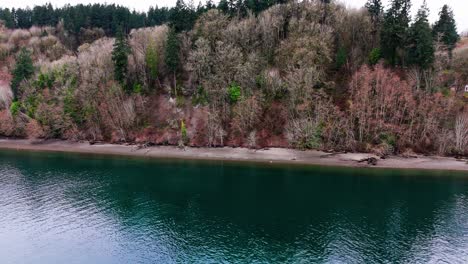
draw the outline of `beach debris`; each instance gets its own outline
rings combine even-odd
[[[146,142],[146,143],[135,146],[132,150],[132,152],[137,151],[139,150],[148,148],[154,145],[154,143],[148,142]]]
[[[378,159],[375,157],[369,157],[365,158],[358,160],[358,163],[367,162],[367,164],[375,166],[377,165]]]

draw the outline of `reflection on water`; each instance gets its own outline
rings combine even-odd
[[[0,156],[0,255],[3,263],[243,263],[247,262],[290,263],[330,262],[355,263],[425,263],[429,262],[468,263],[468,177],[464,173],[350,169],[242,164],[217,162],[148,160],[42,153],[22,153],[1,151]]]

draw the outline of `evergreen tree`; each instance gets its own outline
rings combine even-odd
[[[365,5],[365,6],[369,13],[372,21],[373,23],[377,23],[380,22],[383,12],[383,6],[381,0],[368,0]]]
[[[197,17],[197,14],[195,9],[191,6],[186,5],[184,1],[182,0],[177,0],[176,5],[170,12],[170,17],[169,19],[170,25],[176,30],[174,31],[179,32],[192,29],[193,26]]]
[[[379,33],[380,31],[382,19],[383,11],[383,7],[381,1],[382,0],[368,0],[368,1],[365,5],[366,8],[371,18],[372,26],[372,39],[373,43],[371,44],[375,47],[378,46]]]
[[[227,0],[220,0],[218,4],[218,9],[222,11],[223,13],[228,14],[229,14],[229,4]]]
[[[392,0],[391,6],[384,16],[384,20],[381,33],[381,49],[382,57],[386,59],[391,65],[404,64],[405,56],[405,50],[408,34],[410,18],[410,9],[411,5],[410,0]]]
[[[216,8],[216,6],[213,2],[212,0],[207,0],[209,1],[206,1],[205,9],[208,10]]]
[[[424,1],[423,5],[418,11],[415,20],[410,29],[409,38],[408,61],[410,64],[419,66],[421,69],[425,69],[429,68],[432,64],[434,60],[434,48],[432,35],[432,31],[428,21],[428,15],[429,11],[426,4],[426,1]]]
[[[125,83],[127,74],[128,58],[128,54],[130,53],[130,49],[123,31],[120,30],[115,41],[113,48],[112,55],[112,59],[114,63],[114,70],[115,80],[119,81],[123,85],[125,86]]]
[[[8,28],[13,28],[15,27],[15,23],[14,18],[12,13],[8,8],[4,9],[1,9],[0,7],[0,20],[3,20],[5,24],[4,25]]]
[[[173,28],[171,28],[168,34],[167,38],[165,54],[165,63],[169,70],[173,73],[174,89],[176,95],[177,95],[176,86],[176,74],[179,67],[179,48],[180,50],[179,42],[176,30]]]
[[[452,52],[455,47],[455,45],[459,39],[459,35],[458,35],[455,21],[453,13],[451,9],[445,4],[439,14],[439,20],[435,24],[433,28],[433,34],[436,39],[440,39],[440,41],[446,45],[449,52],[450,57],[452,56]]]
[[[31,77],[34,73],[34,68],[33,63],[30,52],[26,48],[22,48],[17,58],[15,67],[12,73],[13,77],[11,82],[11,86],[13,93],[14,97],[14,101],[17,101],[19,94],[19,87],[21,82]]]

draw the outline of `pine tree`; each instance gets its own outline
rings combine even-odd
[[[22,48],[17,58],[15,67],[12,73],[13,77],[11,82],[11,86],[13,93],[14,97],[14,101],[17,101],[19,94],[19,87],[21,82],[26,79],[30,78],[34,73],[34,68],[33,63],[30,52],[26,48]]]
[[[125,83],[127,73],[128,59],[128,54],[130,53],[130,49],[125,36],[121,29],[118,34],[113,47],[112,55],[112,59],[114,63],[114,74],[115,80],[119,81],[123,86]]]
[[[229,4],[227,0],[220,0],[218,4],[218,9],[222,11],[223,13],[228,14],[229,14]]]
[[[372,36],[373,42],[372,44],[374,47],[378,46],[379,33],[380,31],[382,20],[383,11],[383,7],[381,1],[382,0],[368,0],[368,1],[365,5],[366,8],[371,18],[372,26]]]
[[[192,29],[193,26],[195,22],[197,14],[193,7],[194,6],[188,5],[182,0],[177,0],[176,5],[175,7],[171,9],[170,19],[169,17],[171,27],[172,27],[177,31],[175,32],[179,32]]]
[[[405,50],[408,34],[410,18],[410,9],[411,5],[410,0],[393,0],[391,6],[384,16],[384,20],[381,33],[381,47],[382,57],[386,59],[391,65],[403,65],[405,58]]]
[[[445,4],[439,14],[439,20],[435,24],[433,28],[433,34],[436,39],[440,39],[447,47],[450,57],[452,56],[452,52],[455,47],[455,45],[460,38],[458,34],[454,17],[452,10]]]
[[[176,30],[173,28],[171,28],[168,34],[167,38],[165,54],[165,63],[168,68],[173,74],[174,87],[175,95],[177,95],[176,84],[176,74],[179,67],[179,51],[180,47],[178,38]]]
[[[7,28],[13,28],[15,25],[14,18],[12,13],[8,8],[4,9],[1,9],[0,7],[0,20],[3,20]]]
[[[411,26],[409,36],[408,60],[409,64],[416,65],[422,69],[426,69],[430,67],[434,60],[434,48],[432,35],[432,31],[428,21],[428,16],[429,11],[426,4],[426,1],[424,1],[423,5],[418,11],[415,21]]]
[[[379,22],[381,19],[383,11],[383,6],[381,0],[368,0],[365,6],[369,13],[371,17],[372,22],[375,23]]]

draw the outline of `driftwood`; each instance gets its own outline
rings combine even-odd
[[[148,148],[155,145],[155,144],[150,142],[146,142],[146,143],[135,146],[132,150],[133,151],[137,151],[139,150]]]
[[[370,165],[376,166],[377,164],[377,160],[378,162],[377,158],[373,157],[369,157],[367,158],[363,158],[365,159],[358,160],[358,163],[366,162]]]

